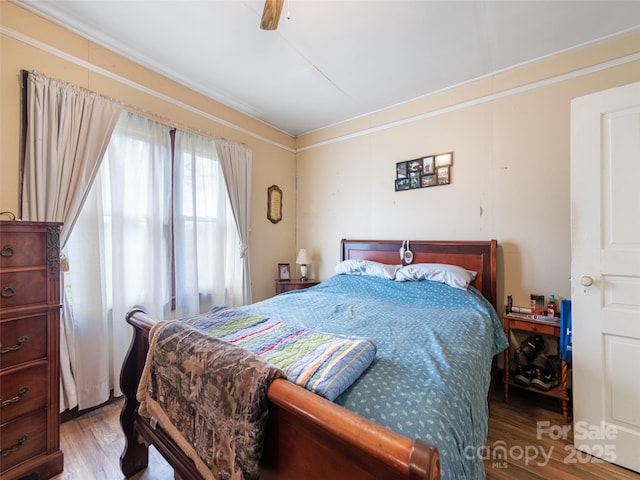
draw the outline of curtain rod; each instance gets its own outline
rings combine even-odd
[[[22,73],[25,80],[24,85],[26,88],[26,79],[28,75],[35,75],[44,77],[70,87],[84,91],[100,97],[121,107],[125,110],[145,117],[158,122],[168,127],[181,130],[189,133],[196,134],[214,140],[221,140],[228,141],[248,147],[244,142],[234,142],[225,138],[204,130],[199,129],[186,124],[181,124],[169,118],[156,113],[131,104],[126,103],[104,95],[81,86],[65,81],[50,77],[41,72],[22,70]]]

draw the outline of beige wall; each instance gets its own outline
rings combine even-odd
[[[498,301],[503,302],[510,293],[516,305],[527,305],[530,292],[570,298],[570,100],[574,97],[640,80],[640,33],[634,32],[477,81],[382,112],[297,138],[299,180],[297,214],[297,244],[310,249],[314,258],[314,274],[322,279],[331,275],[339,257],[339,238],[428,239],[497,239],[499,243],[498,279]],[[394,192],[395,162],[449,151],[455,152],[451,185],[398,192]]]
[[[470,83],[381,112],[294,139],[155,74],[14,5],[0,0],[1,43],[0,126],[0,210],[18,211],[20,106],[20,70],[37,70],[112,97],[149,116],[181,128],[249,144],[253,152],[251,260],[254,301],[272,295],[277,262],[294,263],[296,248],[307,247],[313,256],[312,274],[322,280],[331,275],[339,257],[339,238],[436,239],[497,239],[499,243],[499,302],[512,293],[516,304],[527,304],[529,292],[570,297],[570,249],[569,206],[570,100],[574,97],[640,80],[640,30]],[[394,193],[395,162],[454,150],[452,185]],[[277,183],[284,191],[283,221],[274,226],[266,219],[266,190]]]
[[[0,38],[0,176],[0,211],[19,212],[19,197],[21,70],[37,70],[51,77],[76,84],[123,102],[128,109],[182,129],[246,143],[253,151],[251,236],[250,243],[253,298],[258,301],[274,294],[273,280],[277,275],[277,262],[290,262],[293,266],[295,251],[295,163],[294,139],[251,118],[242,115],[141,67],[13,4],[0,0],[0,19],[2,31]],[[283,220],[274,226],[266,217],[267,187],[276,183],[283,191]]]

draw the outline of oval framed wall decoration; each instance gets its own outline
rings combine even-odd
[[[267,218],[273,223],[276,224],[282,220],[282,191],[277,185],[273,185],[268,188]]]

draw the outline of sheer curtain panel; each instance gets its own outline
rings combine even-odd
[[[124,320],[128,310],[135,305],[142,305],[155,319],[170,317],[171,293],[170,259],[171,255],[170,211],[171,193],[171,147],[168,127],[124,111],[113,135],[94,185],[79,217],[68,244],[71,302],[76,333],[75,356],[79,408],[84,409],[107,401],[112,388],[115,396],[121,395],[119,378],[122,362],[130,344],[131,328]]]
[[[215,144],[213,140],[178,130],[175,134],[174,177],[174,209],[173,224],[175,245],[174,249],[176,316],[180,317],[205,312],[215,305],[242,305],[242,263],[240,259],[240,242]]]
[[[122,108],[111,100],[79,87],[56,80],[36,72],[29,72],[27,78],[27,121],[25,154],[22,183],[21,216],[23,220],[63,222],[61,233],[61,248],[65,246],[88,191],[91,186]],[[61,390],[60,401],[61,410],[77,406],[73,364],[74,338],[73,320],[64,295],[60,331]]]

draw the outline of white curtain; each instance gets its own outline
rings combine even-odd
[[[242,264],[240,260],[240,242],[229,200],[220,163],[217,157],[216,146],[213,140],[181,131],[175,131],[174,198],[175,282],[176,316],[180,317],[205,312],[215,305],[235,306],[243,303],[242,274]]]
[[[216,145],[222,168],[240,242],[240,255],[242,259],[242,304],[248,304],[252,302],[249,254],[250,219],[251,191],[252,151],[245,145],[224,140],[217,140]]]
[[[25,158],[22,185],[22,216],[23,220],[63,222],[61,233],[61,246],[64,247],[97,171],[122,107],[113,101],[77,86],[55,80],[36,72],[29,72],[27,79],[27,124]],[[75,388],[73,355],[74,335],[71,314],[63,291],[63,308],[61,316],[60,336],[61,388],[60,402],[61,410],[72,408],[77,404]]]
[[[124,111],[112,137],[101,168],[68,242],[71,300],[76,337],[75,348],[78,403],[80,410],[107,401],[112,388],[115,396],[120,395],[119,376],[122,363],[130,343],[131,329],[124,319],[128,310],[135,305],[143,305],[153,318],[169,318],[171,305],[170,276],[171,241],[170,224],[171,174],[170,139],[168,127]]]

